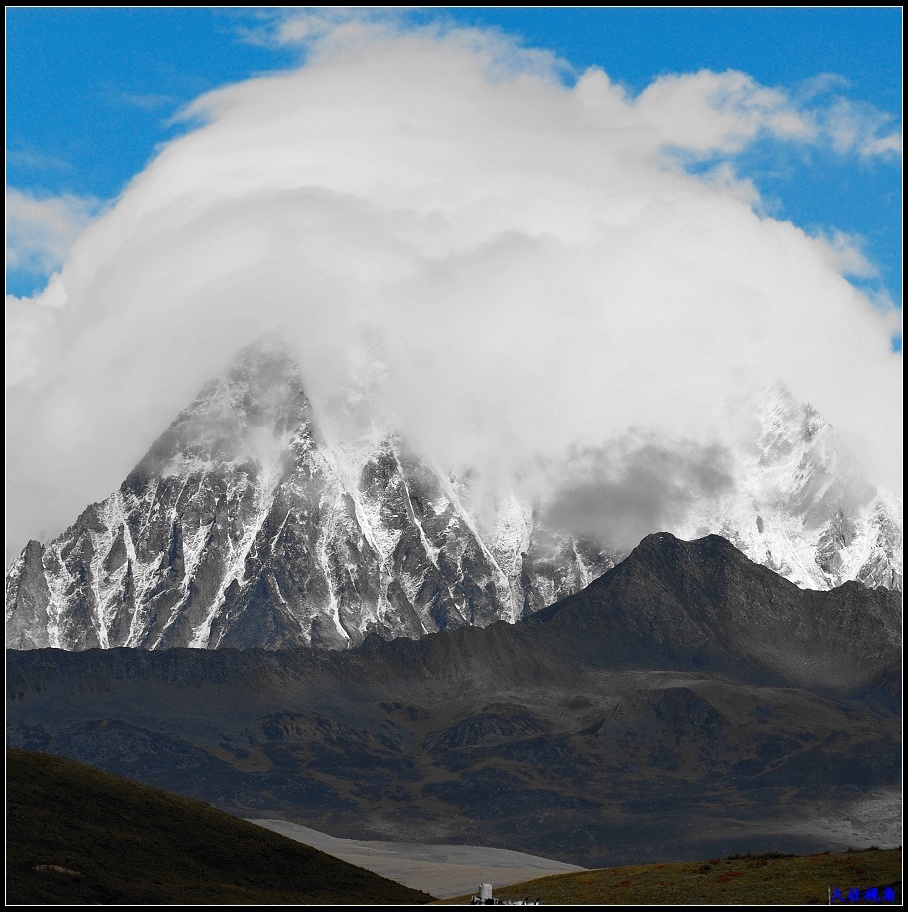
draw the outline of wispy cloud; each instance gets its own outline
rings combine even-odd
[[[820,111],[818,117],[835,150],[842,154],[856,153],[864,159],[880,156],[900,157],[902,153],[902,131],[894,129],[892,116],[880,111],[871,105],[838,98],[828,107]]]
[[[62,157],[44,152],[31,148],[15,148],[7,151],[7,164],[36,170],[45,171],[70,172],[74,170],[73,164]]]
[[[257,24],[240,26],[239,33],[247,42],[267,46],[280,46],[295,45],[303,47],[311,47],[331,36],[333,40],[347,40],[368,30],[373,34],[378,30],[385,31],[402,27],[415,8],[347,7],[307,7],[298,9],[288,8],[271,8],[256,11]]]
[[[181,100],[175,96],[167,94],[149,93],[127,93],[123,92],[118,96],[122,101],[132,106],[148,111],[153,111],[160,108],[177,105]]]
[[[662,76],[633,101],[633,110],[643,121],[659,125],[665,145],[679,148],[692,153],[710,154],[738,152],[763,132],[783,140],[809,141],[816,134],[811,120],[798,110],[784,92],[763,87],[747,74],[735,71],[720,73],[704,70],[694,74]]]
[[[264,46],[299,49],[304,60],[312,61],[320,56],[354,55],[376,41],[393,40],[408,36],[421,40],[445,40],[473,50],[484,57],[487,75],[507,78],[517,72],[532,73],[541,78],[552,78],[572,83],[578,74],[570,64],[549,50],[526,46],[518,37],[495,28],[468,28],[444,17],[444,9],[434,8],[431,20],[424,15],[431,8],[415,7],[312,7],[308,8],[276,8],[260,10],[257,14],[258,25],[238,28],[243,40]]]
[[[96,216],[100,204],[96,198],[67,194],[43,197],[9,187],[6,191],[6,258],[7,268],[28,270],[46,273],[58,268],[62,263],[73,241]]]
[[[843,275],[859,278],[872,278],[878,276],[878,270],[866,256],[864,239],[856,234],[835,230],[828,233],[820,233],[816,237],[826,250],[831,265]]]

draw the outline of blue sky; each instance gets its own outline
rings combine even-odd
[[[150,160],[159,145],[186,128],[170,120],[179,109],[204,91],[260,73],[297,65],[301,57],[300,48],[249,37],[266,23],[261,12],[208,9],[76,9],[24,7],[7,9],[7,184],[41,199],[65,193],[98,204],[115,197]],[[661,74],[734,69],[744,71],[766,86],[801,92],[821,75],[841,97],[901,128],[901,9],[890,7],[865,9],[466,9],[422,10],[408,14],[414,24],[436,19],[503,30],[520,36],[526,46],[552,50],[579,72],[595,64],[635,95]],[[879,278],[858,280],[876,290],[881,286],[901,305],[901,161],[895,156],[863,158],[816,146],[758,141],[733,161],[740,173],[754,181],[774,217],[791,220],[809,232],[837,230],[862,237],[866,256],[879,269]],[[35,293],[47,279],[47,262],[8,270],[8,291],[18,295]]]

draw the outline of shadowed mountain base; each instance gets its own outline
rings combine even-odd
[[[345,838],[495,846],[591,867],[774,850],[797,852],[901,843],[900,822],[889,806],[898,799],[901,770],[899,595],[851,583],[827,593],[805,591],[750,561],[717,536],[686,544],[663,534],[647,538],[628,559],[579,594],[518,624],[462,629],[411,641],[370,639],[353,651],[116,650],[7,652],[8,740],[14,746],[61,754],[213,804],[245,817],[277,817]],[[867,819],[871,806],[886,811]]]

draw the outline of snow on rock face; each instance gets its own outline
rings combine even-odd
[[[22,650],[47,646],[76,650],[98,647],[284,648],[301,644],[339,649],[359,645],[370,631],[389,638],[520,619],[579,590],[613,566],[619,555],[559,530],[549,529],[510,491],[474,495],[470,476],[450,478],[421,459],[398,435],[372,429],[360,439],[331,445],[321,433],[296,365],[280,341],[269,337],[244,350],[223,377],[205,386],[109,499],[89,506],[69,529],[47,545],[31,541],[6,574],[6,629],[8,646]],[[779,386],[765,398],[756,445],[742,457],[741,483],[723,502],[701,504],[685,538],[717,531],[752,558],[805,587],[825,589],[855,579],[869,586],[901,587],[901,504],[894,496],[871,489],[829,425]]]
[[[812,406],[799,404],[783,384],[777,383],[758,401],[758,429],[754,444],[739,454],[740,463],[733,492],[713,502],[701,503],[679,535],[693,539],[712,532],[727,538],[754,561],[767,566],[803,588],[828,590],[853,579],[871,587],[902,588],[902,504],[897,496],[870,485],[860,466],[833,429]]]
[[[243,351],[225,376],[206,385],[110,497],[87,508],[73,526],[47,546],[32,541],[7,573],[7,642],[14,648],[56,647],[77,650],[98,647],[280,648],[300,644],[342,649],[360,643],[370,631],[389,638],[514,619],[565,594],[612,566],[610,558],[590,547],[582,569],[568,537],[549,547],[529,527],[486,541],[446,477],[412,453],[397,435],[376,432],[343,447],[329,445],[319,430],[296,364],[280,342],[268,337]],[[539,552],[539,571],[528,570],[523,550]],[[559,548],[570,559],[562,570]]]

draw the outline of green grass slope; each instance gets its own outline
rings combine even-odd
[[[431,897],[197,802],[165,793],[60,757],[7,749],[7,904],[219,904],[236,903],[265,904],[413,904],[429,902]]]
[[[876,887],[879,905],[902,904],[902,848],[891,850],[873,849],[836,854],[823,853],[806,856],[787,856],[775,853],[740,855],[694,863],[676,863],[621,867],[548,877],[494,890],[495,897],[501,899],[538,898],[545,904],[674,904],[685,905],[708,904],[827,904],[829,889],[838,891],[844,903],[874,901],[865,894]],[[462,904],[470,897],[459,897],[441,901],[436,904]],[[851,890],[859,890],[858,899],[849,901]],[[886,899],[886,888],[892,889],[892,899]]]

